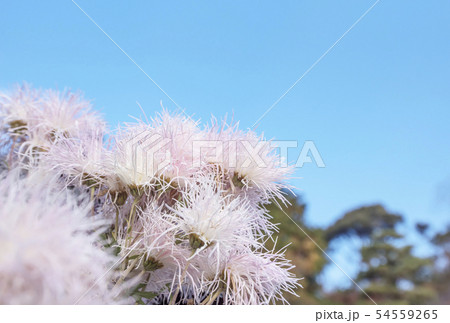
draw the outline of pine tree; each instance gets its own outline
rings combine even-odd
[[[403,221],[403,216],[387,212],[383,206],[377,205],[359,208],[346,214],[327,230],[326,236],[329,242],[338,238],[348,236],[355,236],[360,238],[362,245],[360,249],[361,257],[361,265],[356,281],[375,302],[382,304],[423,304],[430,301],[435,296],[429,282],[432,272],[433,259],[417,257],[413,253],[413,247],[404,243],[404,237],[398,231],[398,227]],[[359,298],[365,302],[366,298]]]
[[[437,304],[450,304],[450,224],[445,231],[438,233],[433,237],[431,241],[438,249],[438,253],[435,260],[436,263],[435,272],[433,276],[433,284],[435,288],[438,293],[438,298],[436,301]]]

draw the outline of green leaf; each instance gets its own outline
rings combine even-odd
[[[148,299],[152,299],[156,297],[157,295],[158,297],[158,293],[152,292],[138,291],[134,293],[134,295]]]

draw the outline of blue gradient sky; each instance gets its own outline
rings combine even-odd
[[[448,222],[448,209],[438,204],[437,186],[450,178],[450,81],[450,1],[382,0],[263,120],[257,129],[268,137],[283,140],[313,140],[325,161],[326,169],[309,165],[297,170],[293,184],[301,190],[308,205],[307,220],[313,225],[327,225],[346,211],[363,204],[381,202],[390,210],[404,214],[408,221],[404,231],[412,230],[414,222],[422,220],[431,221],[437,230]],[[78,4],[189,114],[207,121],[211,114],[221,116],[233,114],[243,128],[250,127],[376,0],[268,1],[97,1],[78,0]],[[0,88],[7,88],[13,83],[27,81],[38,87],[68,87],[82,90],[112,125],[130,120],[129,115],[142,116],[137,100],[149,116],[160,110],[160,100],[171,110],[175,105],[70,1],[11,1],[2,3],[0,13]],[[294,162],[300,150],[292,149],[291,157]],[[339,261],[346,262],[345,257],[337,255]],[[350,262],[342,267],[352,268]]]

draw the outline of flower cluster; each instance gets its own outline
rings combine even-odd
[[[108,131],[105,123],[79,95],[70,92],[38,91],[23,85],[10,94],[0,94],[0,124],[2,171],[0,186],[1,219],[0,242],[3,247],[0,254],[0,285],[0,303],[129,303],[131,298],[137,304],[268,304],[285,301],[284,293],[294,293],[299,281],[291,273],[292,266],[282,253],[266,249],[265,243],[277,230],[264,206],[272,202],[283,203],[283,190],[291,169],[279,166],[279,159],[271,145],[253,132],[239,130],[238,125],[214,120],[204,128],[192,118],[164,111],[153,119],[123,125],[114,133]]]

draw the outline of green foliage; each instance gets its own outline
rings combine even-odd
[[[361,261],[360,270],[356,278],[358,283],[372,299],[381,304],[421,304],[431,301],[435,296],[434,291],[428,286],[433,268],[433,262],[431,258],[421,258],[413,255],[411,245],[404,245],[403,236],[397,231],[398,225],[403,222],[403,217],[399,215],[390,213],[381,205],[373,205],[359,208],[346,214],[328,229],[326,235],[329,241],[340,237],[353,235],[361,239],[362,245],[360,249]],[[367,303],[371,302],[368,298]]]
[[[393,229],[398,223],[403,221],[403,218],[399,215],[391,214],[387,213],[384,207],[380,205],[374,205],[372,206],[362,207],[347,213],[326,230],[326,239],[330,241],[340,237],[343,237],[351,235],[355,235],[361,238],[369,238],[375,230],[382,230]]]
[[[287,245],[286,255],[296,267],[294,271],[297,277],[303,277],[302,283],[303,288],[298,290],[299,298],[286,295],[291,304],[370,304],[371,302],[357,287],[325,293],[318,278],[327,262],[326,255],[306,236],[308,235],[324,250],[329,251],[331,245],[334,241],[354,237],[361,240],[359,272],[354,279],[378,304],[426,304],[436,302],[450,302],[450,267],[444,265],[444,269],[438,270],[435,265],[435,257],[419,257],[413,254],[413,246],[405,243],[404,237],[398,230],[403,221],[403,216],[389,212],[381,205],[376,205],[360,207],[345,214],[333,224],[325,229],[311,227],[303,220],[306,206],[301,199],[288,193],[289,206],[283,208],[287,215],[274,202],[268,209],[275,223],[279,224],[278,240],[276,246],[272,240],[267,243],[268,248],[280,249]],[[440,257],[445,259],[450,265],[450,226],[447,231],[434,236],[431,240],[440,250]],[[429,228],[427,223],[420,223],[415,227],[425,239]],[[306,233],[299,229],[298,224]]]
[[[433,237],[432,236],[431,241],[438,249],[438,253],[435,258],[435,262],[442,264],[434,271],[433,280],[433,286],[438,293],[438,299],[434,302],[437,304],[450,304],[450,224],[445,231],[438,233]]]

